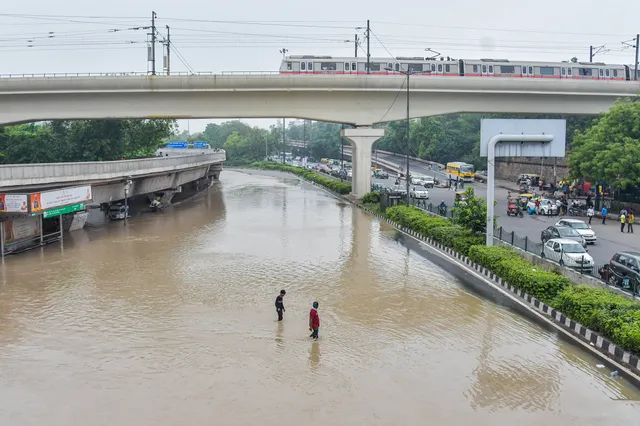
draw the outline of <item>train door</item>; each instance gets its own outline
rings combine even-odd
[[[444,65],[441,63],[437,63],[436,66],[436,70],[435,74],[438,75],[443,75],[444,73]]]
[[[307,62],[303,61],[302,60],[299,64],[300,73],[307,73]],[[309,64],[312,64],[310,61]]]
[[[604,79],[608,79],[606,80],[612,79],[612,73],[610,69],[609,68],[605,68],[604,71]]]
[[[358,73],[357,66],[357,62],[351,62],[351,72],[352,74],[356,74]]]
[[[567,78],[567,68],[563,66],[562,68],[561,66],[561,79],[563,79]]]
[[[493,76],[494,74],[494,66],[492,65],[482,64],[482,76]]]
[[[522,65],[521,68],[521,75],[524,79],[525,78],[529,76],[527,70],[528,72],[528,70],[526,65]]]
[[[344,70],[343,68],[344,74],[350,74],[350,63],[348,62],[344,62]]]

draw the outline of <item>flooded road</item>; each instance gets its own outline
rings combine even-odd
[[[119,222],[66,235],[63,251],[58,244],[10,258],[0,269],[0,425],[83,425],[307,425],[572,425],[637,424],[640,394],[621,378],[610,378],[608,370],[595,368],[598,361],[511,311],[470,293],[455,277],[397,243],[393,229],[297,179],[224,171],[220,184],[194,199],[156,215],[137,216],[126,229]],[[320,303],[320,339],[314,343],[308,338],[308,312],[314,299]],[[281,288],[287,289],[285,321],[278,324],[273,301]]]

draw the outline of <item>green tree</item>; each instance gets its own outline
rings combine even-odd
[[[453,209],[454,215],[454,223],[469,229],[475,234],[482,234],[486,232],[487,208],[486,203],[486,199],[475,196],[473,187],[468,187],[465,192],[466,197],[466,201]],[[496,225],[496,221],[494,216],[494,228]]]
[[[623,103],[619,102],[608,111],[602,115],[592,127],[585,131],[577,133],[573,141],[572,148],[569,158],[569,163],[571,177],[578,179],[583,177],[592,182],[606,181],[611,182],[614,187],[622,189],[640,185],[640,103]]]

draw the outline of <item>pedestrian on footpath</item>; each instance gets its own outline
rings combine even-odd
[[[624,232],[624,230],[626,222],[626,215],[623,213],[621,213],[620,216],[621,228],[621,232]]]
[[[629,233],[633,233],[633,225],[635,218],[633,211],[631,211],[627,217],[628,224],[627,231]]]
[[[309,329],[313,333],[309,336],[315,340],[319,339],[318,338],[318,334],[320,323],[319,316],[317,310],[319,305],[317,301],[314,302],[310,311],[309,320]]]
[[[278,317],[278,321],[282,321],[283,319],[283,313],[285,312],[285,308],[283,303],[283,299],[286,294],[286,293],[285,289],[281,290],[279,295],[276,297],[275,304],[276,309]]]
[[[602,223],[603,225],[606,224],[606,220],[608,211],[606,207],[603,207],[601,211],[602,217]]]
[[[587,215],[589,219],[588,222],[590,225],[591,223],[591,221],[595,213],[593,206],[590,205],[587,211]]]

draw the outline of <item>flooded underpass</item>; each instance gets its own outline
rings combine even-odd
[[[637,424],[640,394],[623,379],[596,367],[598,360],[508,309],[475,295],[450,273],[400,244],[393,228],[295,178],[224,171],[219,185],[165,212],[135,217],[126,228],[120,223],[66,234],[63,249],[56,245],[9,258],[0,269],[0,425],[8,425],[416,425],[582,425]],[[308,313],[314,300],[318,300],[321,324],[319,341],[309,340]],[[286,289],[284,321],[278,324],[273,300],[281,289]]]

